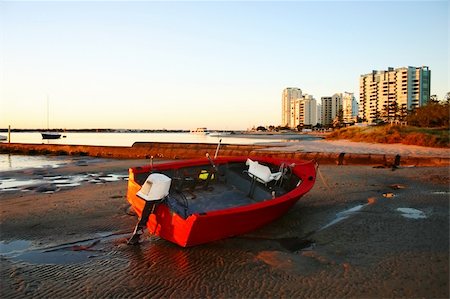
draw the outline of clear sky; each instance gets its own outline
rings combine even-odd
[[[338,92],[354,92],[359,97],[359,75],[394,67],[427,65],[431,70],[431,93],[442,98],[449,89],[449,1],[352,1],[226,2],[204,1],[193,2],[117,1],[77,2],[0,1],[0,128],[45,128],[47,124],[47,96],[50,104],[50,128],[96,128],[189,129],[199,127],[211,129],[244,129],[260,125],[281,125],[281,91],[287,87],[298,87],[317,99]]]

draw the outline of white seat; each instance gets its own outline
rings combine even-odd
[[[169,194],[169,191],[171,183],[171,178],[163,174],[157,173],[150,174],[141,188],[136,194],[138,196],[143,199],[147,201],[156,201],[161,199],[165,197]]]
[[[254,178],[262,183],[266,184],[274,180],[279,180],[282,175],[282,172],[278,172],[274,173],[271,172],[269,167],[264,165],[259,164],[257,161],[252,161],[251,159],[247,159],[246,164],[248,167],[249,165],[248,174],[253,178]]]

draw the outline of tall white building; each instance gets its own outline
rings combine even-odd
[[[322,117],[322,107],[321,103],[317,103],[317,114],[316,112],[317,118],[317,123],[319,124],[323,124]]]
[[[356,122],[358,113],[357,103],[353,93],[345,92],[342,95],[342,101],[343,119],[344,123],[350,124]]]
[[[291,128],[297,128],[298,125],[311,125],[313,126],[317,124],[317,104],[315,99],[311,95],[303,94],[300,88],[294,88],[290,87],[283,90],[282,97],[282,125]]]
[[[376,122],[380,120],[391,121],[405,116],[407,111],[425,105],[430,99],[430,80],[431,72],[427,66],[417,67],[408,66],[395,69],[389,66],[388,70],[378,71],[373,71],[371,73],[360,76],[360,105],[359,116],[364,120],[370,123]]]
[[[292,128],[296,127],[295,123],[296,121],[296,115],[298,115],[298,110],[296,110],[295,103],[296,100],[302,97],[302,93],[301,89],[293,87],[289,87],[284,89],[282,93],[282,126],[286,126]]]
[[[317,104],[315,99],[310,95],[304,95],[302,99],[299,102],[299,125],[309,125],[313,126],[317,125]]]

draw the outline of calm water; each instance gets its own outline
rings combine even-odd
[[[5,171],[15,170],[29,168],[56,168],[67,163],[71,162],[71,158],[66,156],[34,156],[18,155],[0,154],[0,172]],[[0,185],[2,185],[1,176],[0,177]]]
[[[130,146],[135,142],[169,142],[192,143],[217,143],[222,138],[222,143],[231,144],[249,144],[275,142],[283,142],[287,139],[263,138],[257,138],[235,137],[230,136],[214,137],[206,135],[199,135],[188,133],[75,133],[69,132],[62,135],[67,137],[54,140],[43,140],[40,133],[36,132],[28,133],[17,133],[13,132],[11,135],[11,142],[18,143],[27,143],[40,144],[44,143],[53,144],[90,145],[113,146]]]
[[[132,146],[134,142],[169,142],[192,143],[210,143],[217,144],[221,138],[223,144],[247,144],[268,143],[294,141],[303,137],[298,135],[293,139],[284,139],[269,137],[254,138],[225,136],[217,137],[187,133],[71,133],[73,132],[64,133],[65,138],[61,138],[57,140],[43,140],[41,134],[37,132],[25,133],[19,133],[13,132],[11,135],[11,142],[17,143],[48,144],[94,145],[107,146]],[[38,156],[27,156],[0,154],[0,172],[28,168],[37,168],[58,167],[59,165],[69,163],[70,157]],[[7,135],[3,132],[2,135]]]

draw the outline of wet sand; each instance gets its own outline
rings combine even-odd
[[[249,234],[191,248],[184,249],[161,239],[147,234],[141,246],[126,246],[126,240],[136,222],[136,217],[127,213],[128,207],[125,198],[127,181],[122,178],[128,167],[141,164],[145,161],[105,160],[86,158],[84,163],[76,163],[59,168],[19,170],[0,174],[11,179],[18,178],[55,177],[91,173],[102,173],[104,178],[116,173],[120,179],[114,181],[95,179],[82,181],[82,185],[47,191],[35,188],[0,193],[1,218],[0,298],[155,298],[159,297],[188,298],[220,297],[231,298],[302,298],[306,297],[323,298],[423,297],[430,298],[449,298],[449,169],[445,167],[401,167],[393,171],[389,168],[375,168],[371,166],[321,166],[315,187],[294,206],[288,214],[271,224]]]

